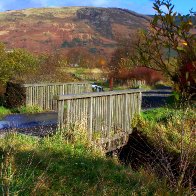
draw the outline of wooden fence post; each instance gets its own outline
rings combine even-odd
[[[59,128],[61,132],[64,127],[64,100],[60,100],[62,101],[58,101],[58,130]]]
[[[107,128],[106,137],[109,138],[108,147],[109,149],[111,145],[110,136],[110,132],[112,128],[111,127],[111,117],[113,110],[112,96],[109,95],[107,98]]]
[[[93,129],[92,127],[93,123],[93,97],[90,97],[89,100],[89,104],[88,102],[89,107],[88,110],[89,116],[88,115],[87,120],[89,118],[89,123],[88,127],[89,127],[88,133],[88,137],[90,141],[92,141]]]
[[[67,113],[66,120],[67,118],[66,125],[67,131],[69,129],[70,125],[70,114],[71,116],[70,110],[71,100],[67,100],[67,105],[66,110],[67,108]]]
[[[127,106],[128,94],[126,94],[128,93],[124,94],[124,106],[123,107],[124,111],[123,124],[123,129],[126,133],[127,129],[127,117],[128,115]]]

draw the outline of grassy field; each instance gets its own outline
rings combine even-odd
[[[102,81],[103,79],[107,74],[107,72],[102,72],[104,71],[98,68],[91,68],[75,67],[67,67],[65,68],[64,68],[60,71],[65,72],[71,74],[72,74],[72,76],[80,80],[97,81]]]
[[[170,194],[164,183],[157,180],[153,174],[141,169],[139,172],[133,172],[131,168],[120,165],[116,159],[106,158],[101,151],[94,149],[81,141],[76,141],[74,144],[65,140],[58,134],[50,138],[40,139],[17,134],[18,135],[9,135],[5,138],[0,140],[0,160],[1,164],[0,169],[0,187],[1,185],[0,195],[6,194],[15,195],[126,195],[151,195]]]

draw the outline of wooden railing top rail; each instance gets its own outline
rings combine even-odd
[[[144,92],[146,90],[142,89],[132,89],[128,90],[122,90],[112,91],[102,92],[96,93],[98,92],[88,93],[75,94],[63,95],[58,95],[54,96],[54,99],[57,100],[65,100],[85,98],[97,97],[108,96],[115,95],[128,94]]]
[[[71,82],[69,83],[42,83],[28,84],[22,84],[22,87],[32,87],[41,86],[45,86],[60,85],[69,85],[74,84],[78,85],[89,84],[93,84],[90,82]]]

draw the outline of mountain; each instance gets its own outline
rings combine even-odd
[[[0,12],[0,41],[5,43],[8,49],[16,48],[25,48],[35,53],[52,52],[58,50],[67,51],[71,48],[80,48],[86,50],[91,53],[104,54],[111,54],[114,50],[117,43],[118,37],[128,37],[131,33],[132,37],[138,29],[143,29],[147,28],[151,17],[139,14],[125,9],[113,8],[76,7],[63,7],[59,8],[47,8],[29,9],[14,11]]]

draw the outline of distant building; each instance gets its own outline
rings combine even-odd
[[[7,53],[11,53],[15,51],[12,49],[5,49],[6,54]]]

